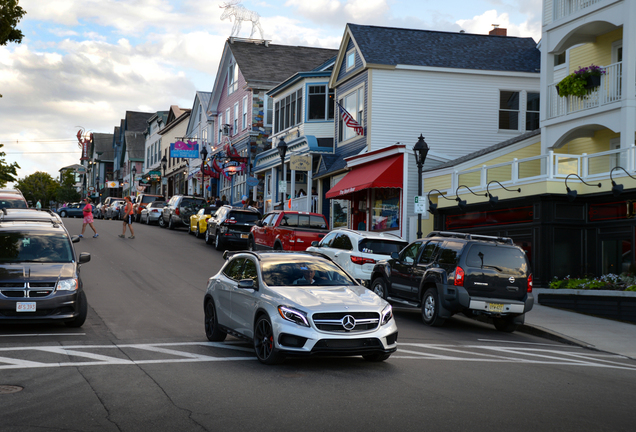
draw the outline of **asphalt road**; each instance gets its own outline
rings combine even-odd
[[[120,239],[121,221],[95,221],[100,237],[93,240],[91,229],[75,249],[92,254],[92,261],[82,266],[82,276],[90,307],[87,322],[80,330],[57,326],[0,326],[0,431],[287,431],[351,431],[408,430],[633,431],[636,418],[633,407],[636,390],[636,361],[562,344],[521,333],[507,334],[498,332],[490,325],[457,316],[441,328],[425,327],[418,312],[400,309],[395,311],[400,333],[398,350],[386,363],[369,363],[358,357],[291,359],[279,366],[262,366],[255,358],[249,345],[230,337],[223,343],[209,343],[204,335],[202,303],[206,282],[222,265],[221,253],[180,229],[176,231],[134,224],[136,239]],[[65,219],[70,233],[80,233],[81,219]]]

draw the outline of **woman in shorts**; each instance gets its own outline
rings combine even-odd
[[[94,226],[93,221],[93,208],[90,198],[85,198],[84,201],[86,204],[83,210],[83,225],[81,233],[79,237],[83,238],[83,235],[86,229],[86,226],[89,225],[94,232],[93,238],[97,238],[98,234]]]

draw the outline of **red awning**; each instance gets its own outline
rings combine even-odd
[[[357,191],[372,188],[403,188],[403,155],[399,154],[353,168],[350,172],[331,189],[326,194],[326,198],[331,199],[350,194]]]

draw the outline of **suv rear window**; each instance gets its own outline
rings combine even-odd
[[[391,255],[392,252],[400,252],[407,244],[406,242],[392,241],[388,240],[372,239],[364,239],[359,242],[358,249],[363,252],[384,255]]]
[[[163,200],[163,198],[161,197],[147,196],[147,195],[142,197],[142,203],[150,203],[156,200]]]
[[[256,213],[249,212],[245,212],[231,211],[228,215],[227,219],[234,219],[238,223],[254,223],[260,220],[260,214]]]
[[[481,244],[472,244],[466,258],[466,266],[476,268],[485,268],[494,269],[502,273],[517,275],[525,275],[528,271],[527,261],[523,252],[516,248],[496,246]]]
[[[14,196],[16,197],[4,197],[0,198],[0,208],[27,208],[27,205],[25,201],[17,195]]]
[[[183,207],[201,207],[205,205],[206,201],[202,199],[185,198],[181,201],[180,206]]]

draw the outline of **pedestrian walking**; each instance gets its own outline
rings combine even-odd
[[[41,210],[42,207],[41,202],[39,199],[36,204],[36,208],[37,210]]]
[[[132,226],[133,220],[133,207],[130,196],[126,196],[125,199],[124,213],[123,222],[123,231],[121,235],[118,236],[121,238],[125,238],[126,232],[126,228],[128,227],[130,231],[131,235],[129,236],[130,240],[135,238],[134,233]]]
[[[89,225],[94,232],[93,238],[97,238],[99,234],[97,232],[94,226],[93,221],[94,223],[93,214],[93,207],[90,198],[85,198],[84,201],[86,205],[85,206],[82,211],[83,213],[83,224],[81,233],[78,237],[83,238],[83,235],[86,229],[86,226]]]

